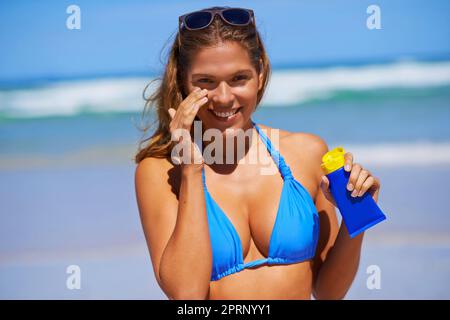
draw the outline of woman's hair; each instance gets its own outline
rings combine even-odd
[[[270,62],[258,31],[252,24],[239,27],[225,24],[217,14],[213,22],[205,29],[192,31],[185,29],[180,34],[178,31],[172,44],[163,76],[160,83],[155,92],[148,98],[143,97],[146,101],[142,115],[143,119],[153,105],[156,112],[157,128],[151,137],[141,140],[139,144],[139,149],[134,159],[137,164],[147,157],[170,158],[171,151],[174,146],[169,129],[171,118],[168,112],[169,108],[177,109],[181,102],[187,97],[188,93],[185,87],[185,78],[190,67],[192,59],[200,48],[213,47],[223,42],[230,41],[236,41],[246,50],[257,73],[263,72],[263,84],[257,95],[257,107],[261,100],[269,80],[271,72]],[[139,129],[145,134],[151,126],[145,126]],[[148,142],[144,149],[141,145]],[[177,42],[181,43],[180,49]]]

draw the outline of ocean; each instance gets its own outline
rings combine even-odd
[[[134,154],[143,135],[138,129],[144,104],[143,89],[154,77],[140,74],[102,77],[27,80],[0,84],[0,298],[122,299],[166,299],[155,280],[140,223],[134,192]],[[267,92],[253,118],[256,122],[290,131],[309,132],[321,136],[331,148],[341,146],[354,154],[355,160],[381,179],[380,206],[387,216],[387,220],[366,232],[359,272],[348,294],[347,299],[450,299],[450,211],[443,201],[449,193],[447,182],[450,177],[450,61],[400,60],[359,64],[335,64],[323,66],[288,66],[274,70]],[[66,285],[68,265],[78,265],[81,270],[81,290],[69,290]],[[368,267],[378,265],[382,275],[382,288],[372,290],[367,288]]]

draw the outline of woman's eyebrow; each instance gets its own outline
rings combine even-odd
[[[214,78],[216,76],[204,73],[195,73],[197,74],[193,74],[192,77],[210,77]],[[239,73],[243,73],[250,72],[251,74],[251,70],[249,69],[244,69],[237,71],[231,75],[235,75]]]

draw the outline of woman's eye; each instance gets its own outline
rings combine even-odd
[[[206,78],[202,78],[196,81],[200,83],[210,84],[214,83],[214,81],[210,79]],[[248,79],[249,78],[245,75],[238,75],[233,78],[233,81],[240,81]]]
[[[238,75],[240,76],[236,76],[234,79],[237,81],[243,80],[247,79],[247,76],[243,75]]]

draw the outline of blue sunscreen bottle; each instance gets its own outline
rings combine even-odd
[[[362,232],[371,227],[386,219],[386,217],[376,203],[368,191],[361,197],[352,197],[351,192],[347,190],[347,184],[351,173],[344,170],[344,165],[345,161],[344,156],[345,152],[343,147],[338,147],[325,154],[322,158],[322,162],[321,166],[324,173],[329,180],[329,188],[343,219],[351,238],[353,238]]]

